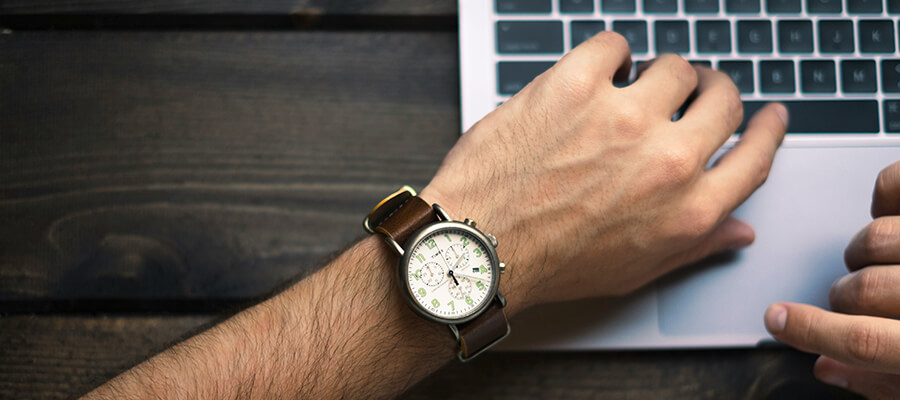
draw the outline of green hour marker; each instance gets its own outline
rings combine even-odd
[[[473,251],[476,255],[476,257],[481,257],[482,255],[482,253],[480,249],[476,247],[476,248],[473,249]]]
[[[477,281],[476,283],[476,287],[481,290],[485,290],[485,286],[482,281]]]
[[[426,295],[426,290],[423,288],[419,288],[418,290],[418,294],[423,297]]]
[[[469,305],[471,306],[473,303],[473,299],[472,301],[471,297],[467,296],[465,299],[465,302]]]
[[[455,308],[454,301],[450,301],[448,304],[450,305],[451,309],[451,311],[455,311]]]
[[[434,239],[430,239],[425,242],[426,247],[430,250],[435,248],[436,246]]]
[[[469,244],[469,243],[466,237],[461,237],[462,246],[465,247]]]
[[[446,232],[444,235],[448,242],[452,242],[452,240],[448,233],[447,235]]]
[[[479,269],[481,273],[485,273],[487,272],[487,268],[483,265],[481,265],[480,264]]]
[[[421,278],[419,274],[420,270],[416,270],[413,275],[414,276],[416,280],[420,280]]]
[[[440,306],[440,302],[436,299],[433,299],[431,302],[434,307],[437,308]]]
[[[422,254],[420,253],[416,255],[416,259],[419,260],[420,263],[424,263],[426,260],[425,256]]]

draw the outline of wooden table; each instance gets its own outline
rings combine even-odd
[[[373,202],[401,183],[424,186],[460,132],[455,2],[448,0],[330,0],[204,1],[6,0],[0,3],[0,330],[0,398],[64,398],[93,386],[224,314],[268,292],[285,280],[314,272],[322,258],[361,235],[359,220]],[[405,398],[708,398],[712,399],[847,398],[852,396],[817,383],[810,372],[815,357],[784,348],[739,350],[555,353],[492,353],[468,365],[451,364],[406,394]]]

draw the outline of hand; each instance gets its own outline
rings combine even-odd
[[[873,198],[872,213],[874,220],[854,237],[845,252],[845,261],[851,273],[837,280],[832,287],[830,294],[831,312],[807,305],[781,303],[770,306],[765,315],[766,326],[778,340],[804,351],[822,354],[814,368],[816,376],[827,383],[844,387],[873,399],[900,399],[900,320],[900,255],[900,161],[882,170],[878,177]]]
[[[595,296],[622,295],[677,267],[722,251],[746,246],[755,239],[752,228],[728,215],[764,181],[785,130],[787,114],[783,105],[767,105],[751,120],[739,144],[708,171],[705,165],[743,120],[738,90],[725,74],[704,68],[695,68],[677,55],[663,55],[647,66],[633,84],[620,88],[613,85],[613,76],[622,76],[630,67],[630,53],[625,39],[615,33],[604,31],[565,55],[558,63],[470,129],[449,153],[433,180],[421,193],[424,199],[441,204],[454,218],[473,217],[485,231],[495,233],[500,241],[499,256],[511,267],[500,283],[512,307],[524,307],[531,304]],[[693,93],[695,98],[680,120],[672,123],[671,118]]]

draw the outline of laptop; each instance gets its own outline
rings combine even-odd
[[[512,334],[500,347],[507,350],[565,350],[727,347],[752,347],[772,341],[763,324],[763,311],[774,301],[793,301],[828,307],[828,290],[835,279],[846,273],[842,251],[854,233],[868,223],[871,195],[877,172],[900,158],[900,55],[897,42],[900,0],[459,0],[462,124],[464,131],[549,67],[567,51],[602,29],[617,31],[629,41],[635,61],[648,60],[664,52],[679,53],[692,62],[701,63],[728,73],[741,91],[747,117],[769,100],[783,101],[792,115],[789,130],[766,184],[734,213],[756,228],[757,241],[745,250],[677,271],[625,298],[580,300],[572,304],[545,305],[527,311],[515,320]],[[733,136],[719,153],[724,152],[738,140]]]

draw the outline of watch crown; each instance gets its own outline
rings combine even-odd
[[[506,264],[504,263],[500,263],[499,266],[499,270],[500,274],[505,274],[506,270]]]
[[[464,220],[464,224],[468,225],[472,227],[474,227],[476,226],[476,222],[471,219],[467,218]]]
[[[489,240],[491,245],[496,248],[497,246],[498,248],[499,243],[495,236],[491,234],[487,234],[486,236]]]

